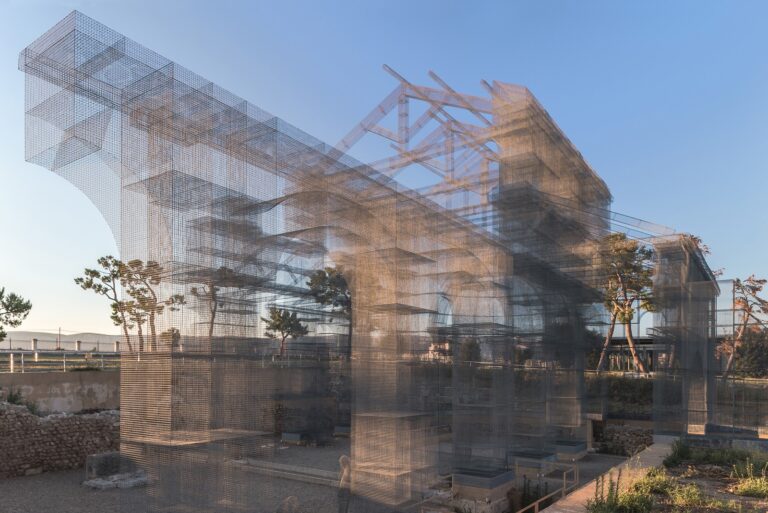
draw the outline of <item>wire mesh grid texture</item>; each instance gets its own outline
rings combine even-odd
[[[563,453],[586,447],[588,432],[585,362],[589,329],[605,323],[595,256],[599,241],[618,225],[647,234],[649,227],[611,212],[609,190],[527,88],[498,82],[484,83],[488,96],[461,95],[434,75],[440,87],[416,86],[390,69],[398,83],[394,91],[336,146],[325,144],[235,95],[78,12],[73,12],[21,52],[18,65],[26,75],[26,159],[61,175],[85,193],[105,217],[119,246],[120,258],[151,277],[151,314],[121,342],[121,453],[148,472],[147,511],[183,512],[272,512],[295,503],[309,511],[412,511],[439,491],[449,475],[456,493],[485,500],[517,477],[514,470],[542,471]],[[680,432],[706,425],[713,415],[714,279],[699,250],[674,233],[643,239],[659,253],[659,339],[668,348],[654,370],[658,430]],[[348,155],[362,137],[388,138],[391,152],[365,165]],[[415,166],[426,168],[436,177],[431,185],[412,190],[396,178]],[[390,114],[395,127],[382,127]]]

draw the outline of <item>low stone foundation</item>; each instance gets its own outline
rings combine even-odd
[[[93,371],[91,372],[52,372],[0,373],[0,401],[5,399],[10,391],[20,393],[24,400],[35,405],[41,413],[75,413],[85,410],[106,410],[119,408],[120,371]]]
[[[41,417],[34,415],[24,406],[0,403],[0,478],[38,474],[49,471],[82,468],[89,454],[115,450],[119,448],[119,411],[109,411],[86,415],[57,414]]]
[[[696,447],[737,449],[741,450],[761,452],[768,452],[768,440],[758,438],[757,436],[749,437],[730,435],[726,433],[713,433],[705,435],[683,435],[680,440],[687,445]]]
[[[626,456],[633,456],[653,443],[653,431],[650,429],[625,425],[609,425],[604,430],[600,447],[600,452],[611,454]]]

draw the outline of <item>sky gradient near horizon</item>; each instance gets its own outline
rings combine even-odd
[[[294,1],[0,0],[0,120],[0,285],[32,299],[34,310],[20,329],[113,332],[105,301],[74,286],[72,279],[101,255],[117,253],[116,245],[104,220],[83,194],[57,175],[24,161],[24,76],[17,68],[18,52],[75,8],[323,140],[334,144],[396,85],[380,66],[386,63],[416,83],[428,83],[427,71],[433,69],[459,91],[483,95],[480,79],[522,84],[532,91],[614,194],[613,210],[700,236],[711,249],[710,266],[725,269],[725,276],[768,275],[765,203],[768,161],[768,29],[768,2],[556,1],[461,2],[453,1]]]

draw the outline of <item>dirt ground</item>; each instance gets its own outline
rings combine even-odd
[[[145,510],[145,488],[130,489],[94,490],[81,486],[84,475],[83,469],[48,473],[32,476],[0,480],[0,512],[5,513],[125,513]]]
[[[730,477],[731,473],[730,469],[722,466],[703,464],[692,465],[688,464],[683,464],[675,467],[668,469],[669,474],[677,479],[677,482],[683,485],[693,483],[699,486],[704,496],[728,503],[733,506],[733,510],[745,513],[754,512],[764,513],[768,512],[768,500],[736,495],[730,490],[737,480]],[[691,513],[706,512],[711,512],[711,509],[694,509],[687,510]],[[661,507],[658,511],[676,511],[670,507]]]
[[[83,470],[46,473],[34,476],[0,480],[0,513],[132,513],[146,511],[147,505],[146,500],[147,488],[98,490],[89,489],[80,485],[85,475]],[[302,505],[317,512],[324,511],[336,511],[336,491],[322,486],[315,486],[295,481],[283,481],[280,487],[268,487],[268,479],[254,475],[254,492],[259,494],[269,505],[264,504],[264,511],[274,512],[281,498],[287,495],[295,495],[302,498]],[[582,482],[588,481],[625,458],[595,454],[589,456],[580,464]],[[280,461],[288,464],[296,458],[306,463],[306,449],[297,447],[282,451]],[[310,501],[308,495],[317,496],[317,501]],[[276,499],[269,497],[270,491],[277,495]]]

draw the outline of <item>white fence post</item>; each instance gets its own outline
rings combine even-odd
[[[63,353],[63,370],[66,371],[66,353]]]
[[[9,353],[10,371],[12,374],[15,370],[14,361],[14,355],[13,353]]]

